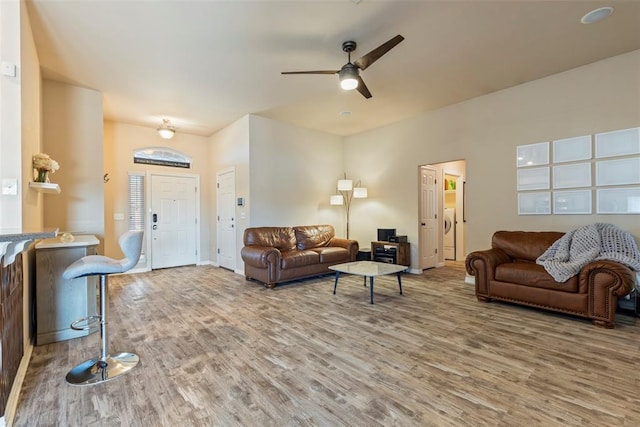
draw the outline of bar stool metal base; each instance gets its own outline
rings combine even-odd
[[[126,373],[135,367],[139,362],[139,358],[135,353],[120,352],[112,355],[108,355],[105,359],[96,358],[85,361],[75,367],[68,372],[66,376],[67,383],[74,385],[91,385],[108,381]]]

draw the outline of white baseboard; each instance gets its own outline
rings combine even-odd
[[[213,261],[207,260],[209,261],[201,261],[196,264],[199,266],[207,265],[218,266]]]
[[[17,407],[19,396],[26,374],[33,349],[33,345],[30,341],[26,347],[13,383],[6,406],[4,416],[0,420],[0,427],[12,426]]]

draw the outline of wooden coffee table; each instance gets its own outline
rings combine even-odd
[[[340,273],[343,273],[364,276],[364,284],[366,287],[366,280],[369,276],[370,286],[370,303],[373,304],[374,281],[374,277],[396,273],[400,292],[402,296],[401,273],[409,268],[407,266],[369,261],[356,261],[347,263],[337,264],[328,268],[337,272],[336,273],[333,293],[335,296]]]

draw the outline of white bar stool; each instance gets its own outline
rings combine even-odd
[[[119,244],[126,258],[119,260],[100,255],[94,255],[86,256],[72,263],[63,273],[63,278],[68,280],[80,277],[96,275],[100,275],[100,289],[99,293],[100,309],[100,314],[81,319],[72,323],[71,328],[83,330],[92,328],[98,321],[100,323],[101,345],[101,352],[100,357],[87,360],[73,368],[66,374],[66,381],[73,385],[91,385],[104,382],[115,378],[134,368],[139,362],[139,357],[135,353],[122,352],[109,354],[108,349],[107,320],[108,274],[127,272],[137,264],[141,253],[143,235],[143,231],[128,231],[119,238]]]

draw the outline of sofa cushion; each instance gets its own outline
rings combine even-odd
[[[557,240],[565,234],[558,232],[536,232],[514,231],[499,231],[494,233],[492,240],[492,248],[504,251],[507,255],[516,260],[524,260],[534,262],[540,256]]]
[[[320,263],[327,263],[346,262],[350,261],[349,257],[349,253],[347,249],[339,247],[324,247],[322,248],[315,248],[311,250],[319,254],[320,259]]]
[[[294,249],[296,246],[296,239],[293,227],[256,227],[245,229],[243,238],[245,247],[254,245],[270,247],[274,247],[281,251],[288,251]]]
[[[320,257],[318,253],[313,251],[307,250],[302,251],[293,249],[295,250],[286,251],[281,253],[281,269],[287,269],[307,266],[314,264],[318,264]]]
[[[313,226],[300,226],[294,227],[298,250],[304,250],[319,247],[327,246],[331,240],[336,235],[333,226],[329,225],[315,225]]]
[[[529,262],[515,262],[497,265],[495,272],[495,278],[497,281],[517,284],[527,286],[569,292],[578,292],[578,277],[574,276],[565,282],[561,283],[554,280],[552,276],[548,274],[542,266]]]

